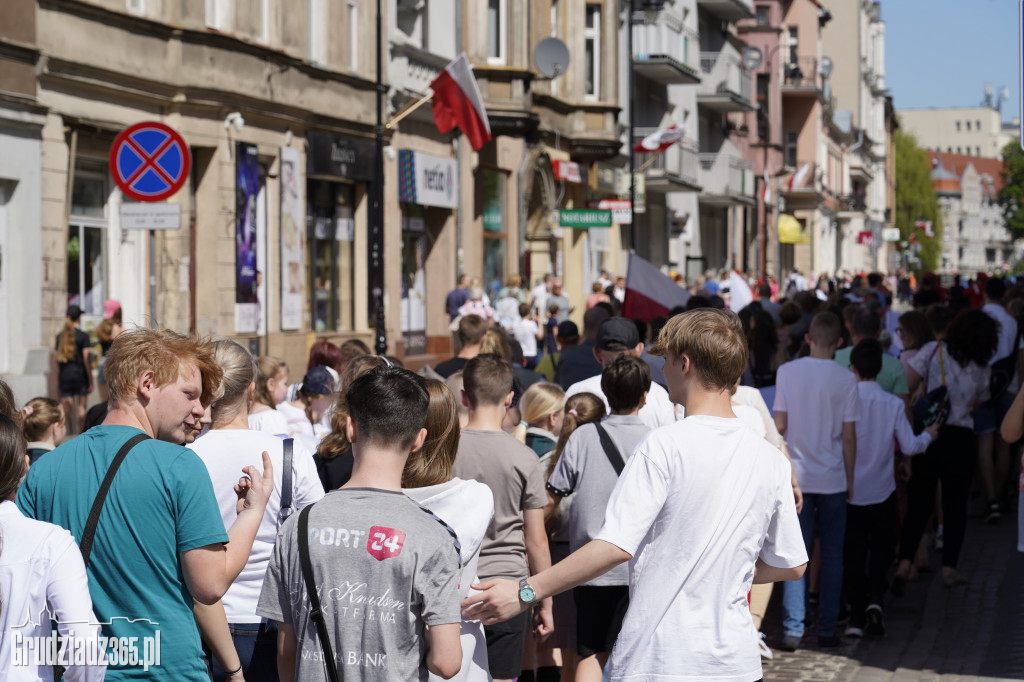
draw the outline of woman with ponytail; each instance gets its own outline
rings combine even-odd
[[[28,442],[27,450],[30,460],[30,464],[34,464],[41,456],[54,449],[64,440],[67,430],[64,410],[58,402],[48,398],[38,397],[30,400],[21,411],[21,420],[24,436]]]
[[[85,418],[86,408],[86,397],[92,390],[92,381],[89,356],[90,352],[90,342],[88,334],[80,330],[82,311],[78,305],[70,305],[67,310],[63,328],[56,340],[56,353],[58,365],[58,390],[61,404],[69,421],[68,430],[69,435],[77,435]]]
[[[566,399],[564,390],[556,384],[545,382],[540,382],[530,386],[523,394],[519,402],[521,421],[511,434],[530,448],[540,457],[554,450],[563,422]]]

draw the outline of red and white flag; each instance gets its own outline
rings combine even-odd
[[[642,139],[634,148],[634,151],[651,153],[664,151],[680,140],[685,136],[685,129],[681,128],[674,124],[668,128],[658,130]]]
[[[622,308],[622,316],[631,319],[638,319],[648,322],[655,317],[667,315],[673,307],[685,305],[691,294],[648,261],[634,254],[629,255],[625,295]]]
[[[810,163],[806,163],[789,179],[788,191],[792,192],[794,188],[800,187],[802,185],[810,170]]]
[[[763,201],[766,205],[770,203],[772,196],[770,187],[769,182],[769,178],[766,168],[763,174]]]
[[[442,134],[447,133],[457,126],[468,139],[474,151],[478,151],[484,145],[492,139],[489,121],[475,77],[464,53],[460,53],[429,85],[433,91],[432,110],[437,128]]]

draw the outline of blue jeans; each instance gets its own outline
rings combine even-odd
[[[833,636],[835,632],[840,602],[843,577],[843,549],[846,520],[846,492],[830,494],[804,493],[802,510],[799,519],[804,542],[809,556],[812,552],[814,528],[817,521],[821,560],[819,601],[817,631],[819,636]],[[783,586],[783,597],[784,631],[787,636],[800,637],[804,634],[806,575],[798,581],[786,581]]]
[[[277,667],[277,625],[275,621],[268,621],[264,623],[229,623],[229,628],[235,648],[243,668],[245,679],[249,682],[275,682],[279,679]],[[215,682],[222,682],[226,679],[225,672],[215,658],[213,664],[213,678]]]

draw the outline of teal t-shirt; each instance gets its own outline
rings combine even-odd
[[[876,379],[881,388],[887,392],[895,395],[910,394],[905,373],[901,362],[896,358],[884,352],[882,358],[882,368]],[[849,370],[851,366],[850,357],[853,347],[849,346],[844,348],[837,350],[834,356],[834,361]]]
[[[193,601],[182,574],[178,553],[228,540],[207,468],[195,453],[179,445],[151,439],[135,445],[117,472],[101,512],[88,567],[89,588],[96,614],[107,637],[137,637],[138,657],[143,658],[147,637],[153,654],[159,641],[159,665],[110,665],[107,680],[208,680],[198,631],[192,611]],[[97,426],[37,460],[17,494],[16,504],[26,516],[67,528],[79,543],[99,485],[119,448],[140,430],[124,426]]]

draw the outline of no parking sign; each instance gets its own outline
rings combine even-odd
[[[111,148],[109,160],[111,173],[116,183],[126,195],[138,201],[149,202],[160,202],[170,197],[180,190],[188,178],[191,160],[188,145],[179,133],[163,123],[150,121],[136,124],[127,128],[118,135]]]

